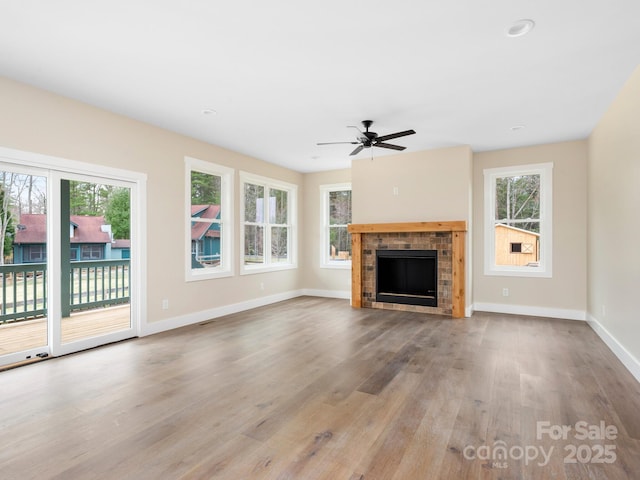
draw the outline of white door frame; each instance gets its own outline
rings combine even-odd
[[[47,259],[49,272],[48,293],[48,336],[49,343],[46,353],[58,356],[139,335],[142,325],[146,323],[146,251],[146,174],[28,152],[0,147],[0,161],[30,173],[29,166],[33,172],[47,177],[47,233],[48,237],[47,248],[49,253],[60,251],[62,225],[59,205],[60,197],[60,180],[65,179],[107,183],[131,188],[131,234],[130,287],[131,330],[123,331],[61,345],[60,319],[61,317],[60,286],[54,279],[60,278],[61,266],[59,254],[48,255]],[[2,360],[3,364],[25,360],[25,356],[43,352],[43,347],[32,350],[8,355]]]

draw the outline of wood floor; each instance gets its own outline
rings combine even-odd
[[[90,338],[101,335],[126,329],[130,327],[130,306],[126,304],[117,306],[72,313],[70,317],[63,318],[61,322],[61,340],[63,344],[86,338]],[[10,323],[0,325],[0,355],[8,354],[39,347],[47,344],[47,318],[37,319]]]
[[[169,332],[107,346],[0,373],[0,476],[4,479],[325,479],[329,480],[526,479],[640,479],[640,386],[584,322],[485,314],[457,320],[412,313],[350,308],[345,300],[303,297]],[[571,427],[565,439],[552,437],[564,424]]]

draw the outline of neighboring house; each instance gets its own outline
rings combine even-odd
[[[205,265],[214,265],[220,262],[220,227],[219,223],[213,223],[209,221],[204,221],[200,222],[191,220],[191,246],[192,268],[201,268]],[[191,205],[191,218],[196,219],[211,220],[220,219],[220,205]]]
[[[119,239],[121,240],[114,240],[111,245],[111,254],[110,259],[130,259],[131,240],[125,240]]]
[[[130,240],[112,240],[111,226],[106,224],[103,216],[87,216],[71,215],[70,220],[69,232],[70,238],[70,261],[85,261],[109,259],[120,259],[129,258],[130,252]],[[13,244],[14,264],[46,262],[46,214],[21,214]]]
[[[22,214],[18,223],[15,229],[15,234],[13,242],[13,264],[32,263],[41,263],[46,261],[46,214]]]
[[[517,266],[536,265],[540,258],[539,254],[540,248],[540,235],[537,233],[498,223],[495,227],[495,257],[497,265],[510,265]]]

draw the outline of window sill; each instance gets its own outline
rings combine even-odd
[[[188,272],[186,276],[186,282],[190,282],[206,280],[229,277],[233,276],[233,272],[229,270],[220,270],[216,271],[204,271],[201,273],[193,273],[193,271]]]
[[[279,271],[292,270],[297,268],[297,264],[286,264],[282,265],[269,265],[261,266],[263,265],[241,266],[240,275],[248,275],[262,273]]]
[[[508,268],[501,269],[494,268],[490,269],[485,269],[484,274],[486,276],[494,276],[517,277],[540,278],[552,278],[552,272],[548,269],[532,269]]]
[[[320,264],[320,268],[328,269],[345,270],[351,270],[352,265],[351,261],[344,261],[346,262],[324,263]]]

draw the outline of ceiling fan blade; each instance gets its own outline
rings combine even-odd
[[[374,147],[378,147],[396,150],[404,150],[407,148],[403,146],[402,146],[385,143],[377,143],[373,144]]]
[[[353,141],[347,141],[345,142],[321,142],[316,144],[319,145],[326,145],[343,144],[358,144],[361,142]]]
[[[357,137],[361,140],[367,140],[367,138],[365,134],[356,126],[349,126],[346,128],[351,128],[356,129],[358,133]]]
[[[393,139],[409,135],[415,134],[416,132],[412,129],[404,131],[381,136],[379,136],[375,139],[379,142],[384,142],[384,141]]]
[[[350,156],[356,155],[365,148],[364,147],[361,143],[355,150],[350,153]]]

